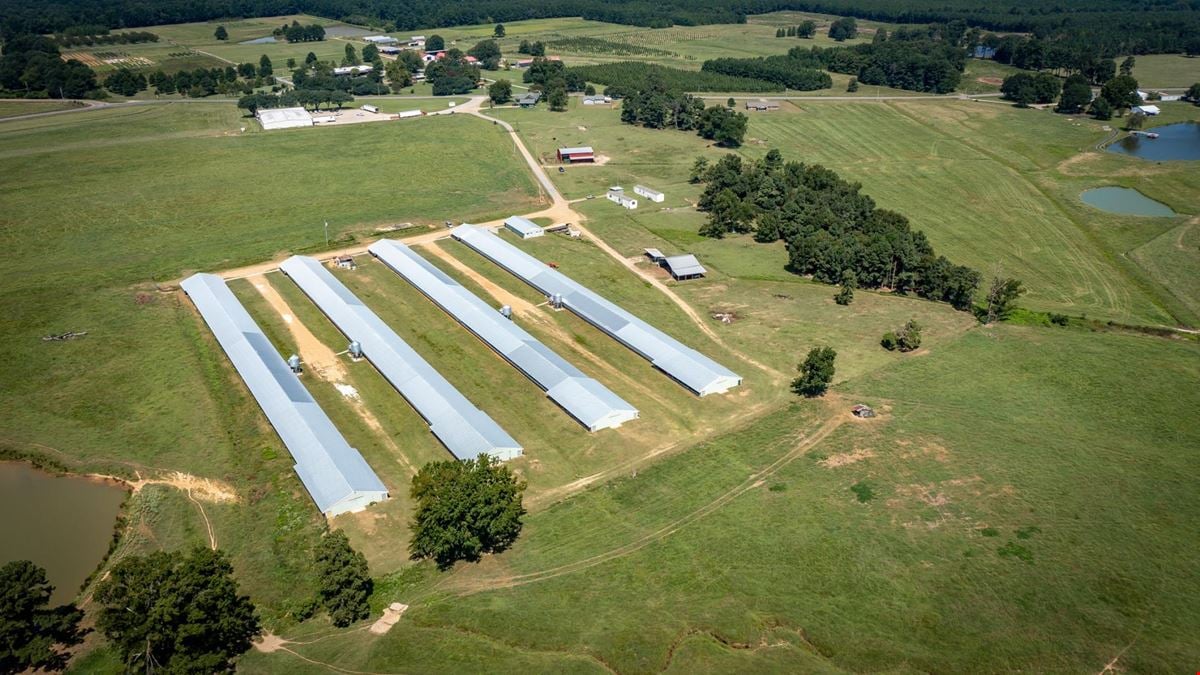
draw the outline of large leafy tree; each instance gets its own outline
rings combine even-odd
[[[0,673],[17,673],[27,670],[62,670],[66,665],[67,655],[60,649],[80,643],[85,632],[78,627],[84,613],[71,604],[50,608],[49,603],[53,588],[48,582],[45,571],[30,561],[23,560],[10,562],[0,568]]]
[[[344,627],[368,617],[370,610],[368,601],[373,590],[373,583],[369,575],[367,561],[361,553],[353,549],[343,531],[337,530],[325,535],[317,547],[315,557],[316,571],[320,581],[319,593],[321,601],[335,626]]]
[[[826,391],[834,376],[835,371],[834,362],[836,358],[836,351],[830,347],[818,347],[810,350],[805,359],[799,366],[800,376],[793,381],[792,388],[794,392],[806,397],[815,397],[822,396]]]
[[[829,29],[829,37],[836,41],[843,41],[855,38],[858,32],[856,19],[852,17],[843,17],[832,22]]]
[[[1072,74],[1064,81],[1061,98],[1055,110],[1060,113],[1075,114],[1083,111],[1092,100],[1092,92],[1086,77],[1080,74]]]
[[[503,551],[515,541],[521,529],[524,510],[521,500],[526,484],[505,467],[485,454],[473,460],[436,462],[425,465],[412,480],[411,494],[417,505],[412,525],[413,536],[409,551],[414,559],[433,558],[443,570],[459,560],[478,561],[484,553]]]
[[[1139,104],[1141,100],[1137,92],[1138,88],[1138,81],[1131,76],[1125,75],[1119,75],[1105,83],[1101,89],[1100,96],[1105,99],[1114,110],[1119,110],[1125,108],[1130,108]]]
[[[479,60],[483,68],[490,70],[494,70],[498,69],[501,56],[501,51],[496,41],[492,39],[487,39],[477,43],[466,52],[471,56]]]
[[[94,598],[100,606],[97,625],[120,654],[127,668],[133,670],[153,668],[182,673],[212,673],[233,671],[233,658],[250,648],[252,639],[261,632],[259,620],[248,597],[239,594],[231,565],[225,553],[197,547],[189,553],[159,552],[126,558],[113,567],[109,577],[99,584]]]
[[[426,51],[434,52],[435,51],[441,51],[445,49],[445,42],[442,36],[434,34],[427,39],[425,47]]]
[[[215,39],[223,41],[228,39],[228,34],[227,30],[224,25],[219,25],[214,32]]]
[[[489,86],[489,95],[492,102],[496,104],[502,104],[512,100],[512,87],[510,82],[506,79],[501,79],[496,81]]]

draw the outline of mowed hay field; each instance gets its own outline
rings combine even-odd
[[[880,207],[901,212],[928,235],[938,253],[990,275],[996,272],[1021,279],[1029,292],[1022,303],[1037,309],[1133,323],[1198,325],[1196,298],[1185,291],[1187,274],[1200,273],[1200,259],[1184,249],[1172,257],[1187,263],[1171,280],[1130,253],[1198,216],[1200,177],[1189,162],[1154,164],[1094,151],[1109,134],[1096,122],[996,103],[946,100],[902,102],[785,102],[776,113],[752,114],[746,143],[739,152],[753,160],[778,147],[786,159],[822,164],[859,183]],[[658,132],[620,124],[618,110],[575,107],[566,115],[519,109],[497,113],[515,125],[537,155],[550,162],[558,145],[588,144],[610,158],[606,165],[570,167],[556,178],[568,198],[598,197],[580,207],[590,218],[608,214],[592,226],[627,255],[639,255],[643,247],[666,244],[668,253],[691,251],[731,275],[777,280],[797,279],[782,269],[787,257],[782,245],[760,246],[747,237],[713,241],[696,235],[706,216],[692,207],[701,190],[687,181],[691,164],[700,154],[717,155],[703,140],[690,134]],[[1139,218],[1106,214],[1081,204],[1077,195],[1084,189],[1104,185],[1130,186],[1171,205],[1181,216],[1173,218]],[[668,194],[662,207],[647,202],[631,213],[602,200],[607,185],[622,184],[629,190],[638,181]],[[1165,104],[1169,120],[1200,118],[1200,110],[1185,104]]]

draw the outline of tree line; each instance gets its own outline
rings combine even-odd
[[[725,106],[715,105],[706,108],[703,100],[684,92],[670,89],[662,81],[651,76],[644,88],[627,92],[622,104],[620,121],[653,129],[673,129],[683,131],[694,131],[703,138],[714,141],[722,147],[738,147],[743,142],[747,127],[748,117]]]
[[[127,31],[111,33],[105,28],[103,33],[95,34],[61,33],[54,35],[52,39],[61,46],[65,47],[144,43],[155,43],[159,41],[159,36],[151,32],[143,31]]]
[[[771,82],[788,89],[807,91],[831,88],[832,80],[829,74],[812,66],[813,61],[806,59],[796,59],[783,55],[767,57],[747,58],[722,58],[705,61],[702,66],[702,72],[706,72]]]
[[[793,161],[785,162],[779,150],[771,150],[762,161],[746,161],[732,153],[711,165],[702,157],[693,168],[692,181],[706,184],[698,205],[709,216],[699,234],[717,239],[729,234],[751,233],[758,242],[785,241],[788,252],[788,270],[828,284],[842,284],[848,272],[854,275],[855,285],[868,288],[884,288],[946,302],[960,310],[969,310],[981,279],[980,273],[938,256],[922,231],[914,230],[902,214],[877,208],[873,200],[861,192],[861,184],[846,181],[826,167]]]
[[[321,25],[316,23],[305,25],[301,25],[298,21],[294,20],[291,24],[277,28],[273,31],[273,35],[277,38],[285,39],[288,43],[319,41],[324,41],[326,36],[325,28]]]
[[[598,65],[569,67],[568,71],[576,74],[584,80],[610,86],[608,91],[633,91],[646,88],[650,78],[654,78],[669,89],[681,91],[756,92],[777,92],[783,90],[783,85],[762,80],[734,76],[708,71],[691,71],[634,61],[624,61]]]

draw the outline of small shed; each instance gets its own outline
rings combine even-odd
[[[560,163],[565,163],[569,164],[576,163],[590,163],[595,161],[593,148],[590,146],[579,146],[577,147],[567,147],[559,148],[557,152],[557,158]]]
[[[654,202],[659,203],[663,202],[665,198],[665,194],[640,184],[634,186],[634,192],[640,196],[644,197]]]
[[[529,92],[518,97],[516,101],[519,106],[523,108],[529,108],[535,106],[539,101],[542,93],[534,91],[535,92]]]
[[[653,263],[660,264],[667,258],[658,248],[646,248],[644,251],[647,258]]]
[[[611,186],[605,195],[608,200],[618,204],[627,209],[636,209],[638,204],[636,199],[626,195],[623,188],[619,186]]]
[[[858,404],[852,407],[852,412],[856,417],[865,418],[870,418],[875,417],[875,412],[869,406],[862,404]]]
[[[691,254],[682,254],[684,255],[673,256],[665,258],[664,265],[673,278],[678,281],[703,277],[706,273],[706,269],[701,265],[695,255]]]
[[[1159,107],[1155,105],[1140,105],[1138,106],[1134,106],[1131,110],[1132,113],[1137,114],[1139,113],[1148,116],[1158,116],[1161,112]]]
[[[378,107],[374,105],[368,104],[362,104],[361,109],[367,112],[374,113],[378,113],[379,111]]]
[[[403,119],[418,117],[422,116],[424,114],[421,110],[417,109],[415,110],[411,110],[403,111],[398,114],[398,118]]]
[[[504,221],[505,228],[513,232],[523,239],[544,236],[545,230],[531,221],[520,216],[512,216]]]
[[[335,258],[335,262],[336,266],[342,269],[352,270],[356,269],[356,264],[353,257],[349,255],[342,255]]]

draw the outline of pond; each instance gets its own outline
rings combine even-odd
[[[68,603],[78,592],[81,585],[96,568],[107,551],[120,506],[127,492],[116,484],[77,476],[56,476],[19,462],[0,462],[0,531],[0,564],[15,560],[31,560],[46,570],[50,583],[55,587],[51,604]]]
[[[1120,187],[1101,187],[1087,190],[1081,193],[1080,197],[1083,202],[1098,209],[1111,213],[1142,216],[1167,217],[1177,215],[1170,207],[1147,197],[1138,191],[1133,189]]]
[[[1158,134],[1157,138],[1151,139],[1142,134],[1134,134],[1111,144],[1106,148],[1110,152],[1129,155],[1152,161],[1191,160],[1200,160],[1200,123],[1186,122],[1152,128],[1146,131]]]

